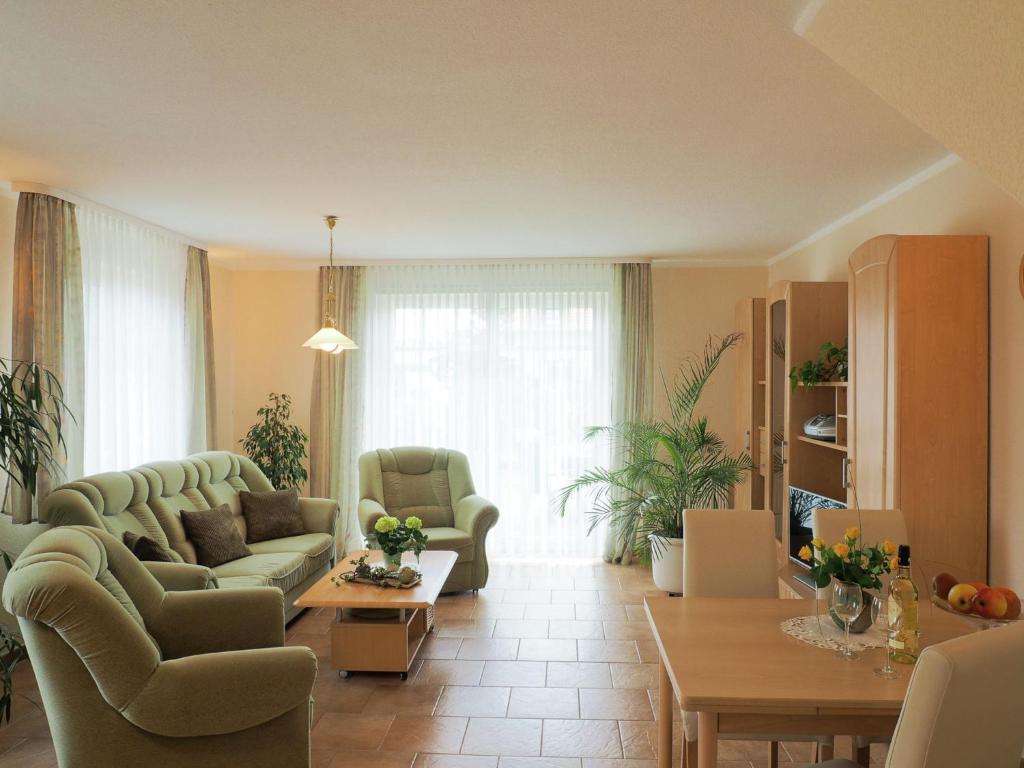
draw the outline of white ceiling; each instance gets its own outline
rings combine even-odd
[[[216,255],[323,259],[326,235],[320,215],[338,213],[337,250],[351,259],[556,257],[768,258],[941,158],[946,151],[791,30],[803,0],[430,0],[307,1],[209,0],[0,0],[0,179],[36,181],[67,190],[210,243]]]

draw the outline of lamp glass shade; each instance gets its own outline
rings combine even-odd
[[[338,353],[346,349],[359,349],[355,343],[336,328],[332,326],[325,325],[303,344],[304,347],[311,348],[333,353]]]

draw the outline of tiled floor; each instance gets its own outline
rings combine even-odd
[[[343,680],[330,667],[328,634],[332,615],[308,612],[289,626],[288,643],[311,646],[322,662],[314,692],[313,765],[317,768],[655,768],[656,727],[652,701],[656,701],[657,655],[640,603],[645,590],[654,588],[646,569],[591,563],[571,564],[495,563],[487,590],[441,598],[436,609],[436,630],[427,640],[407,682],[394,675],[359,675]],[[55,760],[32,671],[25,664],[18,670],[14,717],[10,725],[0,725],[0,764],[5,768],[53,768]],[[768,744],[752,742],[721,742],[720,768],[761,768],[768,765]],[[809,745],[784,744],[779,757],[790,764],[809,757]],[[849,741],[838,740],[837,756],[849,755]]]

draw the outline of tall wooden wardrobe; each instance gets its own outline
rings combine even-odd
[[[948,571],[962,581],[987,578],[988,535],[989,333],[988,238],[983,236],[886,236],[866,241],[849,258],[850,364],[850,413],[849,446],[851,488],[848,501],[866,509],[901,509],[906,518],[914,568],[922,583],[939,571]]]

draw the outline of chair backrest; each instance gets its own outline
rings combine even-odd
[[[48,690],[57,690],[61,681],[76,668],[84,665],[103,698],[115,709],[122,710],[134,697],[160,664],[161,651],[146,629],[147,622],[155,619],[165,592],[156,580],[119,540],[102,529],[81,526],[51,529],[30,542],[15,562],[3,585],[3,607],[17,617],[38,677],[47,681]]]
[[[272,490],[271,484],[259,468],[247,457],[221,451],[196,454],[182,460],[149,463],[128,471],[104,473],[83,478],[61,486],[45,497],[40,507],[40,520],[57,526],[86,525],[105,530],[121,540],[125,531],[146,535],[171,551],[173,558],[196,564],[196,550],[187,537],[180,516],[182,510],[203,510],[227,503],[234,516],[234,521],[244,538],[246,531],[238,494],[241,490],[262,491]]]
[[[411,514],[420,517],[426,527],[452,527],[454,523],[453,506],[462,498],[475,492],[466,456],[460,452],[442,448],[412,447],[399,447],[390,449],[379,449],[365,453],[359,459],[361,497],[375,500],[383,506],[388,514],[403,519]]]
[[[721,509],[689,510],[683,512],[684,580],[685,595],[689,597],[730,597],[765,598],[778,597],[778,559],[773,514],[766,510],[741,510]]]
[[[1024,708],[1024,626],[1017,625],[968,635],[924,649],[914,668],[904,705],[889,750],[886,765],[890,768],[960,768],[975,766],[1018,768],[1024,746],[1024,729],[1021,725],[1021,713]]]
[[[856,526],[861,529],[861,543],[872,546],[887,540],[898,544],[910,544],[903,513],[899,510],[814,509],[812,513],[812,536],[822,539],[828,547],[842,541],[847,528]],[[819,598],[826,599],[828,595],[828,588],[818,589]],[[888,588],[889,576],[883,576],[883,595]]]

